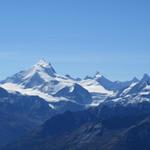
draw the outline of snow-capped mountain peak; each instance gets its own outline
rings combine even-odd
[[[47,60],[41,59],[33,66],[35,67],[48,68],[53,68],[50,62],[45,61]]]
[[[97,71],[94,77],[94,78],[98,79],[96,78],[101,78],[102,76],[99,71]]]
[[[124,88],[123,92],[119,95],[127,97],[129,96],[131,96],[135,97],[133,96],[140,97],[141,99],[141,95],[146,95],[150,93],[150,87],[149,89],[150,85],[150,76],[148,74],[144,74],[142,79],[140,80],[136,79],[138,78],[133,78],[133,79],[130,85],[125,89]]]
[[[55,69],[52,67],[51,63],[48,62],[43,59],[40,59],[42,60],[38,60],[40,61],[32,67],[31,70],[35,72],[44,72],[51,76],[54,76],[56,73]]]
[[[59,76],[57,75],[55,70],[54,69],[51,64],[46,61],[42,59],[39,62],[34,65],[29,69],[24,71],[19,72],[12,76],[7,78],[7,79],[1,82],[2,84],[11,83],[23,86],[25,88],[34,88],[38,89],[44,86],[46,86],[44,85],[50,83],[57,77]]]
[[[72,86],[73,83],[74,85],[74,81],[71,79],[65,76],[57,74],[53,67],[52,67],[51,63],[49,63],[43,59],[41,60],[30,68],[30,69],[23,71],[21,71],[12,76],[7,78],[6,80],[2,81],[0,86],[8,90],[13,91],[21,92],[22,94],[37,95],[43,98],[43,97],[47,97],[50,96],[50,101],[52,101],[56,99],[52,96],[60,90],[67,86]],[[28,92],[29,91],[31,92]]]
[[[10,82],[10,78],[13,83],[17,83],[18,85],[18,83],[24,85],[28,87],[32,87],[31,84],[37,86],[41,85],[44,82],[49,82],[52,78],[56,77],[56,72],[50,63],[46,62],[45,60],[41,59],[39,62],[34,65],[29,69],[28,70],[22,71],[16,74],[12,77],[8,78]],[[14,79],[15,77],[15,81]]]
[[[98,71],[93,75],[95,76],[88,76],[90,75],[85,76],[84,80],[90,79],[95,80],[99,79],[103,77],[103,75],[100,75],[102,74]]]

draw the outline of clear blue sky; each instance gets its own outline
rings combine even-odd
[[[150,73],[150,0],[1,0],[0,5],[0,79],[12,74],[20,70],[27,69],[35,63],[41,58],[45,58],[51,62],[58,73],[67,74],[77,77],[77,76],[82,77],[87,74],[92,75],[98,70],[107,77],[113,80],[119,79],[124,80],[130,79],[134,76],[141,77],[143,73]]]

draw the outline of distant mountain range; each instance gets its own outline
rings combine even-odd
[[[32,149],[40,150],[40,147],[37,147],[40,140],[41,146],[45,145],[44,150],[50,149],[61,150],[66,150],[65,147],[70,150],[75,150],[74,145],[79,144],[79,149],[88,149],[85,143],[89,146],[89,150],[100,150],[96,147],[92,147],[94,143],[98,146],[101,144],[97,140],[97,135],[103,141],[100,136],[103,128],[103,121],[107,121],[113,124],[112,118],[125,118],[121,121],[129,120],[134,121],[122,130],[118,127],[116,131],[108,129],[107,127],[105,135],[106,141],[114,142],[117,147],[123,142],[126,142],[120,138],[118,143],[116,137],[120,131],[124,137],[124,132],[128,134],[127,130],[132,130],[132,125],[135,125],[136,130],[144,122],[148,123],[150,118],[146,119],[149,114],[150,116],[150,77],[148,74],[144,74],[143,78],[140,80],[135,77],[132,80],[123,82],[119,81],[111,81],[98,72],[92,77],[87,75],[84,79],[77,78],[77,80],[69,75],[59,75],[55,70],[52,65],[44,60],[40,60],[39,62],[29,69],[24,71],[21,71],[10,77],[0,82],[0,132],[2,136],[0,138],[0,148],[12,142],[15,143],[4,149],[8,150],[18,150],[24,150],[25,148],[29,150]],[[28,133],[30,135],[25,139],[18,141],[19,145],[16,145],[15,141],[22,136]],[[105,143],[101,149],[108,149]],[[62,140],[62,135],[65,137],[62,144],[59,140]],[[111,138],[113,133],[115,133],[115,138]],[[35,133],[29,133],[32,129]],[[48,144],[45,144],[50,140],[52,141]],[[27,146],[23,145],[25,141]],[[119,122],[120,126],[122,126],[121,122]],[[107,132],[109,137],[107,140]],[[29,142],[35,143],[33,145]],[[33,137],[33,140],[29,137]],[[67,145],[68,141],[70,145]],[[148,132],[149,128],[147,128]],[[119,150],[123,149],[115,149]],[[83,135],[85,136],[78,136]]]
[[[59,109],[56,103],[66,103],[68,102],[86,106],[93,105],[99,105],[105,99],[114,97],[118,98],[124,96],[126,97],[130,95],[143,95],[148,94],[148,87],[150,78],[146,73],[141,81],[134,77],[131,81],[127,81],[123,82],[117,81],[113,82],[106,78],[98,72],[92,77],[87,76],[83,79],[75,79],[68,75],[65,76],[57,74],[55,70],[52,65],[44,60],[40,60],[39,62],[29,69],[25,71],[21,71],[12,76],[7,78],[0,82],[0,86],[10,92],[18,92],[24,95],[35,95],[40,97],[48,102],[53,109]]]

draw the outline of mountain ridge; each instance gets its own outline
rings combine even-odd
[[[64,76],[57,73],[51,64],[45,61],[41,60],[39,62],[29,69],[18,73],[0,82],[0,101],[1,105],[0,109],[1,121],[5,123],[2,127],[0,125],[0,131],[3,131],[3,135],[7,135],[11,135],[9,141],[1,140],[6,144],[15,140],[19,137],[24,135],[24,129],[27,133],[27,129],[31,130],[33,128],[39,126],[38,117],[41,124],[43,124],[47,119],[51,119],[52,115],[61,114],[69,110],[71,114],[68,119],[64,114],[66,122],[68,120],[70,126],[68,131],[70,136],[76,138],[76,134],[72,133],[72,131],[80,134],[84,135],[84,130],[89,131],[85,134],[87,138],[90,133],[97,134],[101,134],[101,127],[102,123],[98,123],[94,121],[98,117],[103,120],[104,119],[109,120],[110,118],[128,116],[139,115],[150,113],[150,78],[148,74],[144,74],[142,79],[140,80],[134,77],[132,80],[123,82],[119,81],[112,81],[108,79],[102,75],[98,72],[92,77],[89,76],[83,79],[75,79],[68,75]],[[78,116],[83,116],[79,112],[84,111],[84,115],[88,118],[80,117],[85,121],[82,127],[82,121],[76,117],[74,119],[74,114]],[[14,133],[14,130],[21,133],[20,134]],[[86,139],[91,140],[91,134],[90,136]],[[0,143],[0,147],[3,146],[3,142]],[[11,127],[11,124],[15,124],[15,126]],[[72,126],[69,121],[73,122]],[[92,111],[95,111],[94,116]],[[81,143],[80,142],[77,138],[77,142]],[[84,140],[84,137],[80,138]],[[90,111],[86,113],[89,109]],[[54,129],[56,127],[53,125]],[[61,125],[58,119],[59,124]]]
[[[133,95],[134,90],[136,93],[140,92],[141,84],[143,85],[143,89],[147,87],[148,88],[147,82],[148,83],[150,82],[150,78],[148,74],[144,74],[143,78],[140,80],[135,77],[132,80],[128,81],[112,81],[108,79],[102,75],[98,72],[92,77],[93,76],[87,76],[86,78],[82,79],[75,79],[68,75],[64,76],[57,73],[51,64],[43,59],[42,59],[34,65],[30,69],[16,73],[15,75],[11,76],[0,82],[0,86],[5,89],[9,91],[15,92],[19,92],[23,94],[30,95],[34,95],[39,96],[47,101],[51,102],[68,101],[76,102],[77,98],[75,95],[70,98],[66,98],[65,93],[57,95],[56,93],[63,93],[59,91],[65,91],[65,89],[69,88],[73,88],[77,85],[82,88],[82,91],[87,91],[88,93],[86,96],[91,95],[93,100],[91,102],[93,101],[94,105],[99,105],[101,102],[101,100],[108,99],[110,99],[114,97],[118,98],[121,97],[126,97],[128,94]],[[83,96],[83,92],[79,92],[81,96]],[[87,100],[90,99],[90,96],[88,96]],[[77,101],[80,103],[78,104],[82,104],[82,102]],[[99,95],[99,98],[97,98],[97,95]],[[87,104],[89,104],[88,100],[87,101]]]

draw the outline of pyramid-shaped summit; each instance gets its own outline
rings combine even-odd
[[[1,82],[2,83],[12,83],[24,85],[26,86],[27,85],[30,83],[32,83],[32,85],[38,85],[42,83],[43,82],[48,82],[53,79],[52,78],[56,77],[56,72],[52,66],[51,63],[48,62],[43,59],[40,60],[34,65],[29,69],[27,70],[21,71]]]
[[[34,65],[29,69],[24,71],[19,72],[14,75],[10,77],[9,77],[1,83],[3,88],[8,89],[10,90],[10,86],[12,91],[16,91],[24,94],[24,93],[28,95],[37,95],[44,99],[48,101],[61,101],[59,100],[65,101],[67,100],[77,102],[83,104],[84,102],[89,103],[91,100],[91,96],[87,90],[83,87],[77,83],[77,81],[70,78],[69,77],[57,74],[56,72],[50,63],[42,59],[41,59]],[[11,88],[14,87],[13,89]]]
[[[37,90],[44,93],[51,94],[55,93],[66,86],[72,86],[73,82],[73,81],[65,76],[61,75],[58,75],[55,70],[52,66],[51,63],[48,62],[43,59],[41,59],[34,65],[29,69],[24,71],[21,71],[12,76],[7,78],[3,81],[0,83],[3,84],[3,87],[18,86],[24,89],[30,89]]]
[[[33,69],[35,71],[45,71],[48,75],[53,76],[57,73],[56,72],[52,65],[50,64],[52,63],[45,61],[47,60],[41,59],[33,66],[32,70]]]

